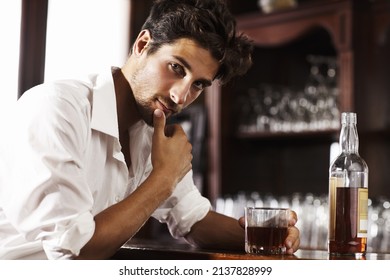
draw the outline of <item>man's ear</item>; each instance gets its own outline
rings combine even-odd
[[[133,54],[136,55],[142,55],[143,52],[147,49],[148,45],[151,40],[151,36],[149,30],[147,30],[145,29],[140,32],[133,46]]]

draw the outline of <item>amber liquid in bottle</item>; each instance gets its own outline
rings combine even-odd
[[[367,242],[368,212],[368,166],[358,153],[358,138],[356,126],[356,114],[352,113],[342,113],[342,129],[340,135],[340,143],[341,153],[335,160],[330,167],[329,192],[329,219],[328,250],[330,254],[337,255],[362,255],[366,254]]]
[[[329,240],[329,250],[331,253],[342,254],[365,254],[367,243],[367,237],[357,237],[363,235],[358,233],[359,223],[360,222],[358,210],[359,198],[359,191],[364,191],[364,188],[349,188],[341,187],[336,190],[337,194],[336,195],[337,199],[336,204],[335,227],[334,240]]]

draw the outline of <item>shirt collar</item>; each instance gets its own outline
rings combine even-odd
[[[114,83],[111,70],[96,76],[93,87],[93,95],[91,123],[91,127],[96,130],[100,131],[107,134],[119,139],[119,134],[117,113],[116,100],[115,90]]]

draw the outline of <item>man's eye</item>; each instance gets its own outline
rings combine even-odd
[[[202,90],[206,87],[205,86],[203,82],[197,81],[198,82],[194,82],[194,87],[195,85],[196,89],[201,91]]]
[[[179,75],[181,76],[185,76],[185,73],[183,67],[180,65],[175,63],[171,63],[170,65],[173,71]]]

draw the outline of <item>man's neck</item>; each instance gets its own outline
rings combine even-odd
[[[136,103],[130,85],[123,74],[120,68],[113,68],[112,73],[114,82],[116,98],[118,119],[119,133],[123,133],[127,131],[134,124],[140,119],[136,106]]]

